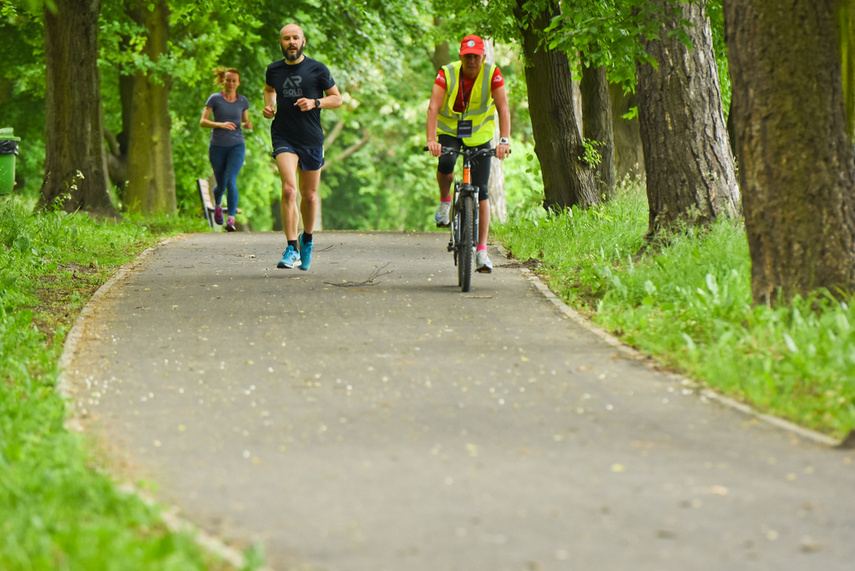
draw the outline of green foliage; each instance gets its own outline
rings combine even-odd
[[[173,142],[181,212],[194,213],[199,209],[193,180],[211,174],[206,155],[209,132],[198,127],[203,105],[213,88],[209,71],[215,65],[235,66],[242,72],[240,91],[249,98],[254,131],[247,139],[247,158],[238,180],[243,218],[254,230],[270,230],[278,219],[278,212],[271,213],[271,206],[279,198],[280,180],[270,153],[269,121],[262,118],[261,111],[266,65],[282,57],[278,43],[279,28],[290,21],[303,26],[307,40],[306,55],[327,63],[345,100],[343,108],[323,111],[322,120],[328,136],[327,165],[321,180],[324,228],[388,228],[406,226],[407,212],[416,212],[425,197],[414,193],[412,184],[397,179],[413,176],[402,172],[398,159],[412,143],[412,133],[423,131],[424,111],[413,111],[426,103],[434,71],[430,66],[425,46],[415,40],[424,36],[425,25],[418,11],[426,4],[389,5],[379,2],[342,2],[337,4],[298,2],[289,4],[254,2],[240,14],[224,14],[224,20],[233,21],[233,26],[207,25],[215,41],[202,43],[199,34],[190,34],[198,47],[187,47],[185,57],[207,56],[208,64],[198,66],[199,78],[192,76],[175,91],[173,99]],[[367,137],[368,143],[339,163],[340,155]],[[251,41],[247,41],[246,30],[253,29]]]
[[[170,101],[172,129],[173,154],[179,212],[184,215],[197,215],[200,205],[194,179],[213,177],[208,157],[208,142],[212,131],[200,127],[199,123],[206,100],[211,94],[220,90],[214,83],[214,67],[236,67],[241,72],[241,84],[237,91],[250,100],[250,116],[254,129],[250,132],[245,131],[246,161],[238,178],[240,221],[249,222],[254,229],[269,229],[271,225],[270,204],[278,187],[278,178],[269,155],[269,136],[261,115],[264,72],[267,64],[255,46],[264,41],[258,33],[261,25],[258,21],[232,23],[225,14],[221,21],[211,18],[185,26],[185,33],[172,39],[171,49],[183,60],[195,63],[183,67],[180,74],[173,78],[174,84]],[[178,17],[174,25],[178,27],[181,21]]]
[[[325,228],[423,230],[429,229],[430,215],[437,199],[434,165],[414,140],[408,146],[404,140],[389,148],[383,148],[382,140],[367,146],[343,163],[334,164],[324,174],[325,180],[322,196],[324,201],[323,220]]]
[[[588,139],[584,139],[583,142],[584,152],[581,160],[591,167],[595,167],[601,162],[601,156],[597,148],[598,146],[602,146],[606,143]]]
[[[555,14],[550,25],[544,31],[540,29],[542,48],[562,50],[570,56],[571,65],[576,65],[578,73],[583,62],[593,66],[605,66],[609,72],[610,80],[630,88],[634,85],[636,61],[648,58],[639,41],[639,35],[652,35],[659,27],[661,7],[644,0],[577,0],[558,9],[558,3],[553,0],[492,0],[484,7],[473,1],[469,2],[472,12],[485,11],[484,20],[490,22],[488,29],[491,36],[506,42],[516,41],[522,29],[529,29],[538,14]],[[515,18],[515,11],[522,15],[520,19]]]
[[[639,257],[647,224],[647,207],[641,187],[624,183],[621,196],[605,206],[562,214],[516,215],[509,224],[499,226],[493,231],[519,259],[536,258],[545,262],[541,269],[552,289],[567,301],[591,314],[593,321],[616,334],[626,342],[656,356],[665,365],[679,369],[719,391],[745,401],[761,410],[837,436],[844,436],[855,427],[855,365],[855,310],[821,292],[783,307],[752,306],[750,286],[750,259],[743,226],[724,219],[702,234],[692,230],[671,237],[667,246]]]
[[[39,13],[31,11],[27,5],[17,9],[14,4],[4,4],[0,20],[0,51],[3,55],[3,64],[0,68],[0,127],[13,127],[15,136],[21,138],[16,165],[16,192],[25,192],[32,196],[37,193],[43,178],[45,125],[44,92],[44,46],[41,17]]]
[[[525,141],[513,143],[512,154],[502,163],[502,167],[505,180],[505,187],[506,201],[509,218],[524,217],[531,219],[536,219],[546,213],[542,206],[544,198],[543,187],[540,165],[535,154],[533,143]]]
[[[663,16],[663,6],[646,0],[578,0],[561,4],[561,11],[554,9],[558,3],[553,0],[491,0],[484,5],[474,0],[445,1],[458,6],[468,3],[471,13],[483,16],[483,29],[486,34],[500,41],[513,42],[517,40],[520,28],[531,27],[531,22],[525,19],[541,12],[556,13],[551,23],[542,33],[543,48],[558,49],[568,54],[571,65],[576,65],[574,73],[579,74],[583,63],[592,66],[606,66],[610,82],[622,85],[627,90],[634,90],[636,62],[651,61],[640,42],[641,37],[653,38],[659,33]],[[730,84],[723,28],[721,0],[711,0],[704,4],[711,24],[725,111],[730,108]],[[524,16],[519,20],[513,15],[516,6]],[[681,3],[693,0],[666,0],[666,2]],[[687,43],[687,36],[682,34]]]
[[[436,44],[448,41],[454,45],[465,33],[484,33],[483,20],[460,2],[446,2],[435,7],[425,0],[403,4],[348,1],[325,3],[308,0],[287,3],[253,0],[236,5],[214,5],[196,0],[170,0],[170,32],[169,57],[157,62],[147,60],[142,51],[148,32],[135,23],[125,2],[103,0],[99,33],[101,86],[105,128],[122,139],[123,104],[120,95],[120,74],[146,73],[171,84],[170,106],[173,154],[179,216],[198,218],[200,207],[194,179],[212,176],[207,154],[210,131],[197,125],[208,96],[219,88],[214,85],[212,69],[217,66],[237,67],[241,73],[240,92],[249,98],[254,131],[247,133],[247,160],[238,178],[240,220],[254,230],[270,230],[278,220],[279,177],[270,153],[269,121],[260,117],[266,65],[282,56],[278,44],[279,28],[293,21],[303,26],[308,42],[306,54],[328,64],[344,96],[345,106],[322,114],[329,145],[321,190],[325,228],[423,228],[429,222],[436,191],[432,163],[411,148],[423,145],[426,107],[435,71],[430,58]],[[19,192],[31,198],[38,196],[44,168],[44,77],[43,34],[38,14],[11,10],[0,24],[0,48],[9,48],[7,64],[0,72],[10,93],[0,87],[0,126],[12,126],[23,139],[18,164]],[[530,136],[523,70],[513,47],[497,45],[496,56],[504,75],[512,105],[514,138]],[[121,208],[122,189],[113,189]],[[433,12],[444,15],[434,27]]]

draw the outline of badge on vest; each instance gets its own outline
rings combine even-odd
[[[473,132],[473,122],[470,120],[459,120],[457,124],[457,138],[467,138],[472,136]]]

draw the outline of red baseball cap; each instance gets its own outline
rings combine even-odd
[[[468,35],[461,41],[460,55],[469,54],[474,54],[481,55],[485,53],[484,44],[483,40],[478,35]]]

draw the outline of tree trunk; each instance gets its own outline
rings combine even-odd
[[[122,130],[117,135],[106,131],[106,137],[109,142],[107,159],[108,157],[109,179],[116,188],[120,202],[124,202],[124,193],[128,178],[129,141],[132,124],[132,113],[134,92],[136,81],[135,76],[120,73],[118,79],[119,94],[121,105]],[[131,49],[128,41],[122,47],[127,50]]]
[[[855,4],[852,0],[837,0],[836,14],[838,27],[839,47],[841,59],[843,89],[847,123],[847,132],[851,142],[855,142]]]
[[[644,161],[643,150],[637,116],[627,120],[624,116],[637,106],[637,99],[634,92],[625,92],[622,86],[617,84],[610,84],[610,94],[612,110],[612,129],[614,140],[614,156],[617,179],[644,177]]]
[[[62,201],[63,208],[69,212],[81,209],[100,215],[116,216],[117,212],[110,199],[101,113],[100,79],[97,66],[98,54],[97,32],[101,0],[55,0],[55,12],[46,6],[45,12],[46,110],[46,138],[45,177],[41,191],[40,206],[45,207],[64,195],[71,195]]]
[[[596,168],[596,183],[600,196],[604,199],[611,198],[614,194],[616,172],[615,167],[613,125],[610,94],[606,68],[601,66],[595,68],[583,65],[582,77],[580,82],[584,138],[593,144],[600,156],[600,160]]]
[[[637,84],[640,130],[644,151],[649,209],[649,237],[684,223],[692,226],[708,224],[721,215],[735,217],[740,214],[740,201],[733,160],[723,114],[718,76],[709,23],[704,11],[703,2],[677,5],[663,0],[655,0],[664,9],[664,21],[659,38],[652,40],[642,39],[645,49],[657,62],[656,67],[648,63],[638,63],[637,68]],[[686,46],[676,32],[685,31],[694,48]],[[684,27],[682,20],[691,24]]]
[[[587,208],[600,202],[594,179],[594,170],[581,160],[584,155],[584,148],[577,124],[571,85],[571,72],[567,56],[562,52],[541,46],[539,31],[545,29],[553,16],[558,14],[558,2],[550,0],[548,9],[531,15],[522,8],[523,0],[516,0],[515,13],[522,37],[523,52],[526,62],[526,74],[532,130],[535,142],[535,152],[540,163],[544,187],[544,207],[548,209],[565,209],[576,205]]]
[[[735,127],[733,118],[732,105],[726,120],[726,127],[730,144],[731,151],[736,166],[741,162],[738,154],[738,150],[735,143],[736,137]]]
[[[153,72],[140,71],[135,77],[131,117],[132,125],[130,133],[128,153],[128,183],[125,193],[125,201],[130,211],[150,214],[173,214],[176,208],[176,194],[171,142],[171,121],[168,101],[171,84],[169,77],[154,78]],[[134,19],[146,28],[148,35],[143,54],[154,63],[168,56],[168,8],[165,0],[152,3],[142,0],[137,0],[132,11]]]
[[[784,10],[773,0],[729,0],[724,2],[725,26],[733,89],[732,106],[740,164],[739,175],[744,197],[745,222],[752,262],[752,293],[756,303],[771,303],[781,297],[784,301],[822,287],[839,296],[852,293],[855,262],[855,154],[848,136],[833,1],[795,0]]]

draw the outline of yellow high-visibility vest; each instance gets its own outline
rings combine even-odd
[[[477,146],[488,142],[493,138],[495,129],[495,104],[493,100],[491,86],[492,77],[496,66],[492,64],[484,64],[475,80],[466,110],[462,113],[455,112],[453,108],[460,89],[460,77],[462,61],[457,61],[444,67],[447,88],[444,101],[439,110],[437,128],[438,133],[457,137],[458,120],[471,120],[473,124],[472,129],[472,136],[463,139],[463,143],[467,146]]]

